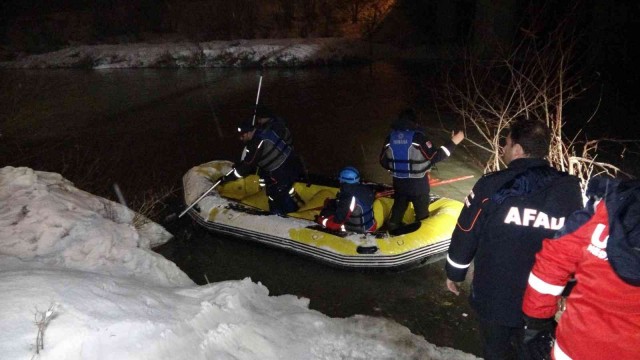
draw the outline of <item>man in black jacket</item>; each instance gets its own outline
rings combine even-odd
[[[465,200],[465,204],[453,233],[445,267],[447,275],[446,286],[452,293],[459,294],[457,282],[464,281],[469,265],[474,261],[474,274],[471,288],[470,301],[479,318],[485,359],[510,359],[516,355],[516,344],[523,328],[521,307],[528,276],[543,239],[549,238],[564,225],[565,218],[582,207],[582,197],[578,178],[556,170],[544,159],[548,154],[550,137],[549,128],[543,123],[518,117],[511,125],[503,151],[503,160],[508,165],[507,169],[484,175],[476,184]]]
[[[269,209],[271,213],[281,215],[298,210],[293,187],[294,182],[300,178],[303,173],[303,167],[299,158],[294,152],[291,135],[283,119],[273,115],[265,106],[258,106],[256,113],[256,122],[251,119],[247,119],[240,124],[238,128],[240,139],[245,145],[240,161],[234,165],[234,171],[223,178],[224,182],[244,177],[257,171],[261,181],[266,187],[266,193],[269,203]]]
[[[428,217],[429,197],[430,187],[427,173],[436,163],[448,158],[457,146],[464,138],[463,132],[459,131],[453,134],[451,140],[438,149],[426,138],[425,131],[416,123],[416,115],[413,109],[407,108],[400,113],[397,120],[391,126],[392,130],[386,138],[380,154],[380,164],[393,175],[394,200],[388,225],[388,229],[392,231],[402,225],[402,220],[410,201],[414,205],[415,221],[419,221]]]

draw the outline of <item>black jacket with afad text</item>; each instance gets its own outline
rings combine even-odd
[[[552,237],[555,231],[561,229],[567,216],[582,207],[582,196],[577,178],[551,168],[547,161],[541,159],[521,158],[511,162],[507,169],[485,175],[476,184],[465,200],[465,204],[453,233],[446,264],[447,277],[454,282],[464,281],[470,263],[474,261],[474,271],[470,301],[480,317],[507,326],[519,327],[522,323],[521,307],[528,276],[533,264],[536,252],[540,250],[543,239]]]

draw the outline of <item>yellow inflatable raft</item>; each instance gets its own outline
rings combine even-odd
[[[446,198],[433,198],[429,208],[430,216],[421,222],[410,224],[391,234],[385,231],[384,222],[388,219],[393,201],[388,195],[377,198],[374,204],[374,213],[380,231],[372,234],[362,234],[327,230],[316,224],[313,219],[319,214],[326,199],[335,197],[339,189],[334,186],[299,182],[293,185],[304,205],[296,212],[285,217],[269,214],[265,191],[260,187],[257,175],[252,175],[218,186],[189,210],[188,214],[199,224],[212,231],[258,242],[292,251],[340,267],[370,269],[379,268],[390,269],[411,267],[424,264],[441,258],[447,251],[452,233],[463,204],[458,201]],[[184,199],[187,206],[191,205],[223,175],[229,172],[233,164],[227,161],[213,161],[192,168],[183,176]],[[405,215],[404,222],[411,223],[415,217],[411,205]],[[378,188],[390,187],[378,184]]]

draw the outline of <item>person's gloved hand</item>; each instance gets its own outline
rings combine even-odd
[[[237,179],[237,177],[232,173],[223,176],[218,180],[220,180],[220,184],[223,184]]]
[[[323,227],[328,227],[329,223],[333,223],[333,215],[326,216],[320,215],[319,214],[316,218],[316,222],[319,224],[325,226]]]
[[[316,217],[316,222],[326,228],[332,230],[342,230],[342,225],[337,223],[333,221],[335,215],[325,216],[320,215]]]
[[[527,359],[536,360],[544,360],[551,359],[551,353],[554,341],[555,341],[555,331],[557,324],[554,318],[533,318],[525,315],[524,318],[525,324],[522,341],[523,351],[525,354]]]
[[[535,318],[524,315],[524,320],[525,324],[524,333],[524,342],[526,343],[533,340],[534,338],[542,333],[548,333],[555,337],[555,331],[557,324],[553,317],[549,318]]]

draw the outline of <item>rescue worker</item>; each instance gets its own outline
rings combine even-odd
[[[523,325],[521,306],[528,275],[543,239],[550,236],[564,225],[565,218],[582,207],[582,197],[578,178],[555,169],[544,159],[549,153],[550,132],[545,123],[520,117],[514,120],[507,135],[502,157],[508,167],[503,170],[486,174],[476,183],[466,199],[452,236],[445,267],[447,276],[446,287],[455,294],[459,294],[458,283],[464,280],[472,261],[474,262],[474,273],[471,287],[470,302],[478,316],[485,359],[510,359],[516,355]]]
[[[299,208],[293,186],[294,182],[300,178],[303,172],[302,164],[299,158],[294,152],[291,135],[283,119],[274,116],[265,106],[256,109],[256,121],[254,125],[252,118],[247,119],[240,124],[238,128],[240,139],[245,145],[239,162],[234,165],[234,171],[222,179],[224,183],[253,173],[257,170],[261,182],[266,188],[266,194],[268,198],[270,213],[282,215],[295,211]]]
[[[286,123],[284,119],[276,115],[271,111],[269,107],[263,104],[258,104],[256,111],[256,120],[257,126],[264,130],[269,129],[275,131],[282,140],[287,144],[292,147],[293,145],[293,138],[290,131],[286,125]]]
[[[398,119],[393,122],[391,132],[386,138],[380,154],[380,164],[391,173],[393,178],[394,200],[388,225],[388,229],[392,231],[403,225],[402,220],[410,201],[413,205],[415,213],[415,223],[429,216],[428,208],[430,201],[430,187],[427,174],[433,165],[449,157],[457,145],[465,138],[462,130],[452,135],[451,140],[439,148],[435,148],[426,137],[425,132],[416,122],[416,115],[413,109],[407,108],[400,112]]]
[[[335,199],[331,199],[325,202],[325,206],[316,220],[320,225],[332,230],[349,231],[363,233],[372,232],[376,230],[377,226],[374,216],[373,209],[373,203],[375,200],[375,193],[374,189],[364,184],[360,184],[360,176],[358,170],[353,167],[349,166],[342,169],[339,174],[339,179],[341,186],[339,191]]]
[[[537,254],[533,268],[530,274],[522,308],[525,316],[524,346],[531,357],[563,359],[608,359],[625,360],[638,359],[640,355],[640,180],[622,181],[609,178],[597,177],[590,181],[587,192],[590,199],[584,209],[575,213],[568,219],[564,229],[553,239],[544,240],[542,248]],[[566,309],[561,316],[556,330],[554,317],[557,311],[558,300],[566,284],[574,273],[577,281],[566,300]],[[551,352],[554,329],[556,340]]]

